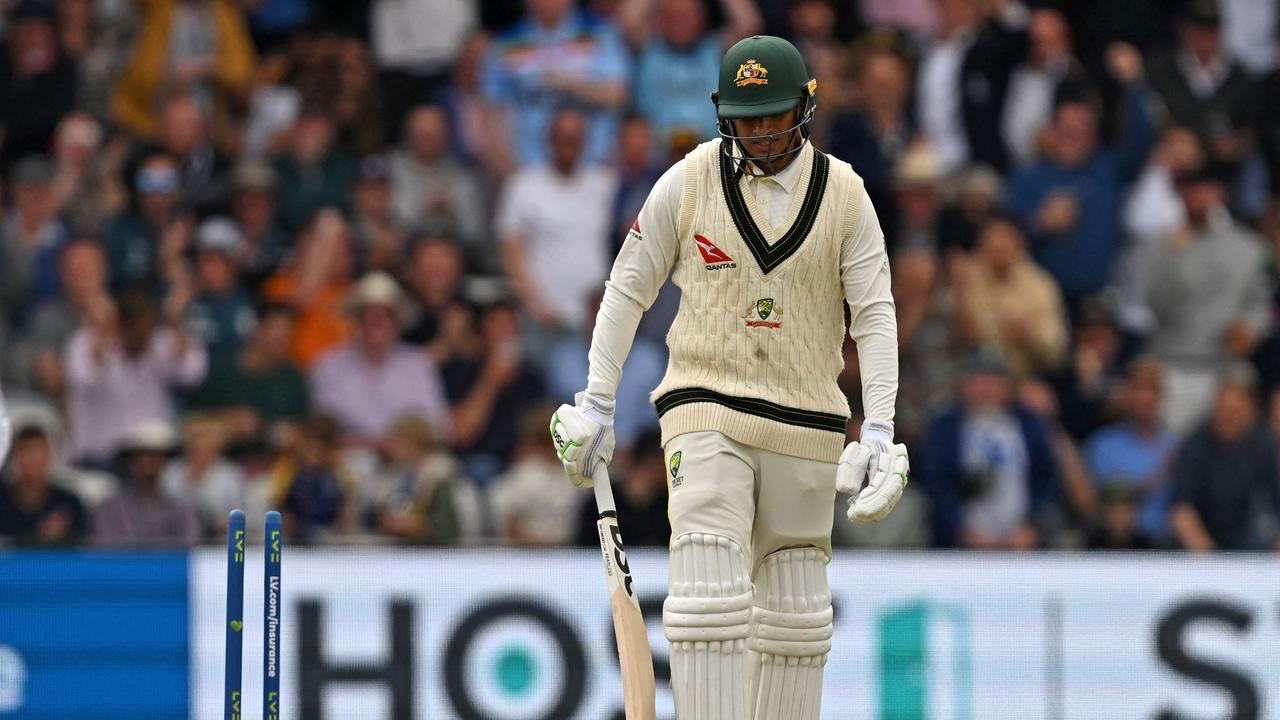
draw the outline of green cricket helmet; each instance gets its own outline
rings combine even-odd
[[[711,97],[717,111],[719,133],[723,138],[740,144],[746,140],[770,139],[799,132],[803,141],[794,148],[758,160],[771,161],[800,151],[809,137],[816,104],[816,80],[810,77],[800,54],[796,47],[782,37],[757,35],[743,39],[726,51],[720,69],[718,88]],[[778,133],[764,136],[737,136],[730,120],[775,115],[786,112],[799,106],[803,106],[795,125]],[[731,151],[731,144],[725,143],[726,152]],[[743,146],[743,156],[749,155]]]

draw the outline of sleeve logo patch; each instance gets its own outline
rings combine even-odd
[[[736,262],[704,236],[694,235],[695,242],[708,271],[726,269],[732,269],[737,267]]]

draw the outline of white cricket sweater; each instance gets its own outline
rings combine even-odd
[[[835,463],[844,445],[849,406],[836,381],[843,368],[844,301],[849,304],[853,320],[849,332],[858,345],[866,416],[892,421],[897,387],[897,334],[888,263],[881,231],[862,182],[849,165],[806,145],[792,163],[775,177],[740,177],[716,140],[702,144],[664,174],[653,189],[614,264],[593,335],[587,390],[594,395],[612,399],[642,311],[648,308],[671,270],[682,293],[680,308],[667,338],[671,355],[666,376],[652,395],[660,416],[664,443],[684,432],[715,430],[745,444],[799,457]]]

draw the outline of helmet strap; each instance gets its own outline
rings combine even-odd
[[[758,172],[750,173],[757,176],[771,176],[777,172],[764,172],[760,164],[765,163],[772,165],[780,159],[797,154],[803,150],[809,139],[812,131],[811,125],[816,108],[816,99],[810,94],[798,103],[804,106],[795,126],[774,135],[788,134],[789,138],[788,146],[794,144],[796,134],[800,134],[801,142],[781,152],[761,158],[752,158],[742,141],[766,136],[740,136],[735,134],[731,119],[719,117],[718,130],[722,138],[732,143],[722,143],[722,151],[729,155],[736,168],[736,176],[740,178],[747,173],[747,163],[753,164]],[[734,145],[738,148],[739,154],[733,152]]]

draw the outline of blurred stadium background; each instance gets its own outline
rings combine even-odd
[[[1276,252],[1280,245],[1280,9],[1273,0],[47,0],[0,0],[0,382],[16,435],[0,488],[0,719],[220,718],[225,516],[242,506],[258,543],[264,509],[285,513],[284,718],[590,720],[620,717],[621,700],[589,496],[566,483],[545,435],[549,410],[582,388],[593,312],[611,261],[656,177],[715,128],[709,96],[724,47],[757,31],[786,36],[798,45],[819,85],[815,142],[863,175],[887,237],[903,344],[897,434],[912,447],[913,484],[886,523],[852,528],[837,503],[831,579],[838,616],[823,717],[862,720],[1280,718],[1280,459],[1280,336]],[[665,585],[665,464],[647,394],[665,370],[664,334],[679,296],[668,286],[643,322],[619,395],[616,495],[659,666],[659,717],[672,718],[659,613]],[[261,556],[249,552],[245,697],[256,709],[261,651]],[[853,346],[842,381],[859,427],[860,380]]]

